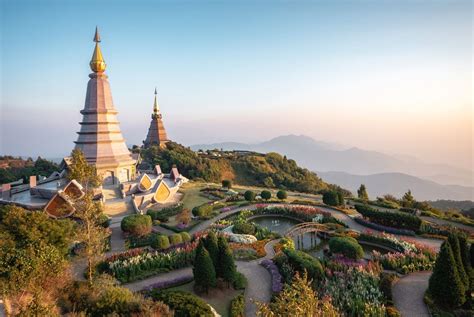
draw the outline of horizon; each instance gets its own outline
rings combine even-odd
[[[121,128],[128,145],[140,145],[146,135],[152,110],[154,87],[158,86],[158,98],[165,126],[171,139],[187,145],[227,142],[258,143],[284,134],[305,135],[320,141],[390,154],[409,155],[427,162],[473,169],[471,13],[471,1],[433,2],[305,2],[295,3],[207,2],[203,3],[138,1],[133,8],[125,8],[124,1],[94,4],[94,12],[90,12],[90,2],[24,1],[2,1],[1,135],[0,154],[29,156],[58,157],[69,154],[77,137],[88,77],[94,27],[98,24],[102,38],[102,49]]]

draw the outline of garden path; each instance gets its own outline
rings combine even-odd
[[[394,285],[392,289],[392,295],[395,307],[398,309],[403,317],[417,317],[430,316],[429,312],[423,300],[425,292],[428,287],[428,283],[431,272],[415,272],[400,278]]]
[[[256,316],[256,304],[252,301],[257,300],[261,302],[269,302],[271,297],[271,275],[265,268],[260,265],[260,262],[265,259],[270,259],[274,257],[275,253],[273,247],[279,240],[272,240],[265,245],[266,256],[262,258],[251,261],[236,261],[237,270],[246,276],[248,283],[245,293],[245,298],[246,306],[245,308],[246,316]],[[188,267],[161,274],[150,278],[126,284],[123,286],[133,291],[140,291],[156,283],[175,279],[176,278],[192,274],[192,268]]]

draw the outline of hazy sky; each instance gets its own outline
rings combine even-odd
[[[443,162],[473,168],[472,51],[472,1],[166,1],[25,1],[1,0],[1,71],[0,154],[62,156],[69,153],[76,139],[90,71],[88,64],[93,50],[92,34],[97,24],[101,31],[103,52],[122,131],[129,144],[141,143],[146,135],[152,109],[154,86],[158,88],[159,100],[168,134],[172,139],[187,145],[223,141],[255,142],[285,134],[304,134],[320,140],[387,152],[412,155],[433,162]]]

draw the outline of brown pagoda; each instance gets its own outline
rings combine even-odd
[[[108,77],[104,72],[106,67],[99,44],[100,38],[97,28],[94,39],[95,45],[94,53],[90,62],[90,67],[93,72],[89,75],[90,79],[88,83],[84,109],[80,111],[83,117],[75,148],[82,150],[88,162],[96,167],[98,175],[102,176],[104,180],[104,184],[115,184],[119,182],[129,181],[134,178],[136,161],[133,159],[122,135],[117,117],[118,112],[115,108],[113,102]]]
[[[145,148],[152,147],[150,146],[156,145],[160,147],[164,147],[169,140],[162,120],[162,116],[159,109],[157,99],[157,92],[155,87],[155,93],[153,113],[151,117],[152,118],[146,139],[143,143]]]

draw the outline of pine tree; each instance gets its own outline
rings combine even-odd
[[[216,235],[214,231],[210,231],[206,238],[204,240],[204,245],[208,252],[212,260],[213,264],[217,272],[217,266],[219,253],[218,246],[218,240]]]
[[[453,256],[455,260],[458,273],[460,279],[463,284],[465,289],[467,289],[470,283],[469,282],[469,277],[466,272],[462,259],[460,245],[458,237],[458,235],[452,233],[448,236],[448,240],[450,244],[451,248],[453,252]]]
[[[456,262],[453,255],[453,251],[449,242],[450,241],[445,241],[442,245],[435,264],[434,269],[429,281],[429,291],[435,302],[439,305],[444,307],[453,308],[458,307],[465,302],[465,290],[463,284],[460,279],[457,270]]]
[[[195,282],[195,286],[201,290],[208,292],[209,288],[216,286],[216,275],[214,267],[208,251],[205,249],[204,244],[200,242],[196,250],[195,262],[194,264],[193,273]]]
[[[466,235],[461,233],[458,237],[462,262],[465,270],[468,276],[472,268],[470,261],[469,248]]]
[[[358,197],[358,198],[364,200],[364,201],[368,201],[369,199],[368,192],[367,194],[366,186],[363,184],[362,183],[357,191]]]
[[[408,190],[404,195],[402,198],[401,202],[404,207],[413,207],[413,204],[415,200],[413,194],[412,196],[411,190]]]
[[[234,281],[237,273],[236,267],[233,256],[232,251],[228,245],[225,239],[220,239],[219,250],[219,261],[221,269],[221,277],[227,282],[228,286]]]
[[[225,252],[229,247],[227,241],[224,236],[219,236],[218,239],[218,260],[216,266],[215,265],[216,273],[217,277],[224,278],[225,274],[225,269],[226,269],[223,262],[223,257]]]

